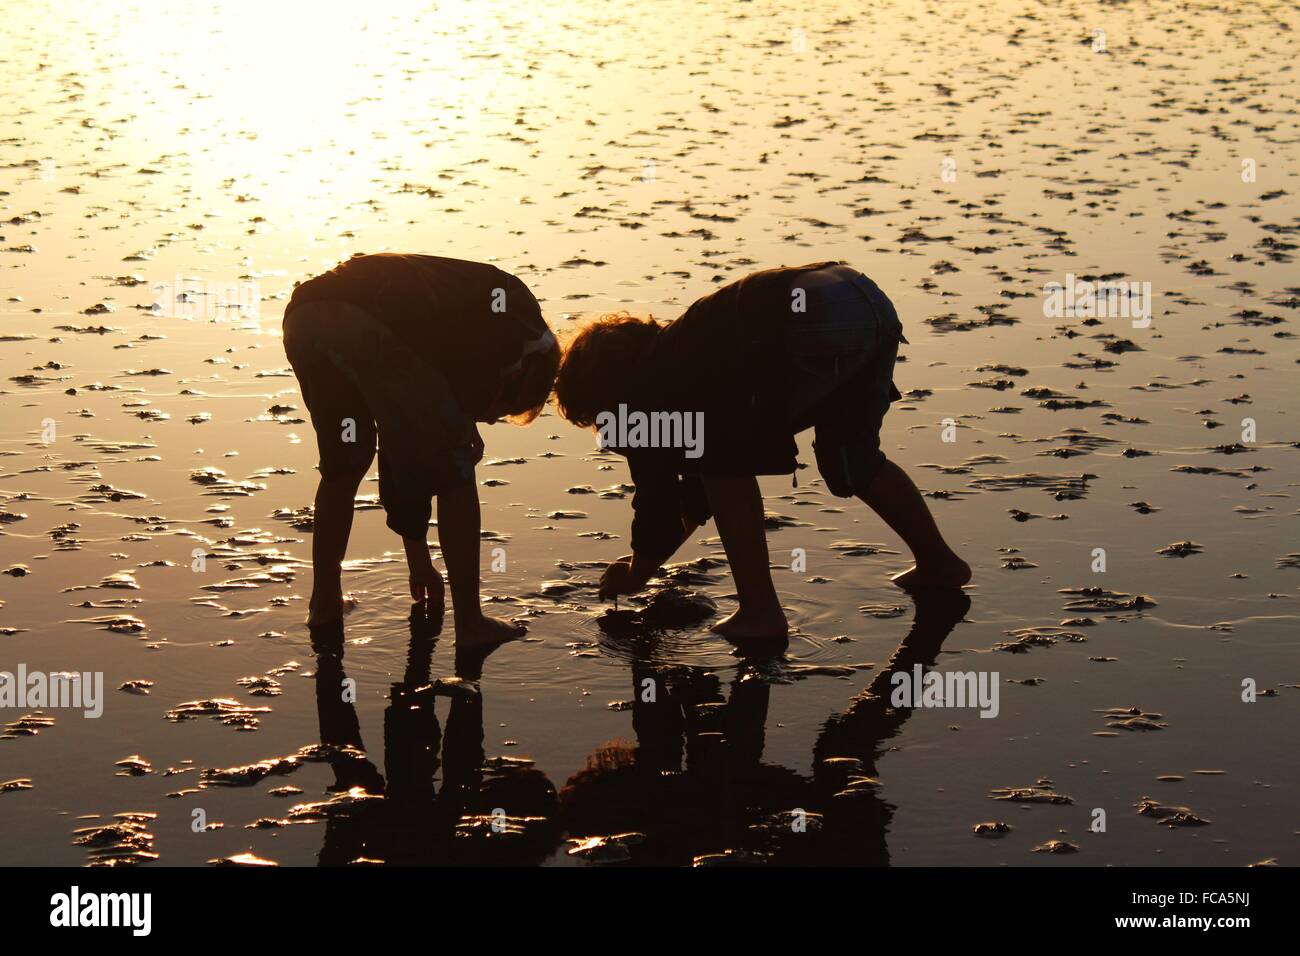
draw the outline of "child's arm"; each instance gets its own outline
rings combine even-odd
[[[643,551],[624,556],[611,563],[603,574],[599,589],[599,598],[604,599],[613,598],[620,594],[631,594],[642,590],[649,580],[699,526],[695,521],[683,516],[681,538],[671,551],[660,556],[653,556]]]
[[[402,537],[408,565],[410,594],[413,601],[426,601],[431,605],[442,606],[445,596],[445,584],[442,576],[433,565],[426,540],[422,536],[418,538],[412,537]]]
[[[652,453],[641,455],[633,453],[627,455],[636,491],[633,499],[632,554],[610,564],[602,578],[599,596],[603,598],[640,591],[662,564],[671,558],[694,530],[710,518],[710,512],[702,480],[696,475],[679,476],[671,459]]]

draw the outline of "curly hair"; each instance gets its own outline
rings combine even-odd
[[[561,415],[573,424],[582,427],[592,427],[600,413],[614,408],[626,390],[632,371],[644,352],[657,338],[661,327],[651,318],[638,318],[625,311],[602,316],[582,330],[569,344],[562,359],[555,384],[556,403]]]

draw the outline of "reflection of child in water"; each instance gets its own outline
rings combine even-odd
[[[404,679],[391,685],[390,702],[384,713],[384,774],[366,756],[355,706],[340,692],[344,684],[342,626],[316,629],[312,634],[317,663],[316,685],[320,734],[336,778],[332,790],[362,789],[385,799],[361,802],[346,813],[328,814],[320,865],[343,865],[365,861],[404,865],[535,865],[550,857],[559,845],[557,791],[543,773],[522,763],[485,758],[483,747],[483,700],[477,688],[485,660],[494,648],[471,650],[457,647],[455,670],[461,684],[449,689],[431,680],[431,659],[442,615],[427,616],[417,604],[411,618],[411,640]],[[444,732],[437,717],[436,705],[440,697],[450,698]]]
[[[811,849],[811,840],[787,849],[760,825],[768,818],[810,801],[807,781],[791,770],[761,761],[769,688],[765,682],[738,677],[727,700],[715,675],[696,668],[659,669],[634,664],[633,722],[637,743],[610,740],[587,758],[586,766],[567,782],[560,792],[561,820],[570,837],[608,836],[634,831],[645,835],[645,842],[634,848],[634,863],[656,865],[689,865],[698,857],[715,858],[732,850],[729,860],[756,861],[749,851],[773,854],[783,862],[798,862],[799,852]]]
[[[877,790],[876,761],[914,711],[889,705],[890,674],[933,665],[944,642],[970,606],[969,598],[959,592],[916,598],[914,622],[888,662],[847,708],[828,717],[814,745],[810,778],[762,761],[770,688],[759,666],[743,663],[725,700],[716,676],[694,668],[663,669],[634,664],[633,723],[638,742],[610,741],[588,757],[586,765],[560,791],[561,819],[570,836],[607,836],[639,830],[647,839],[633,850],[635,863],[770,862],[788,865],[888,865],[887,835],[895,808]],[[800,809],[806,829],[795,830]]]

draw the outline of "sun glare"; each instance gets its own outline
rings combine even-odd
[[[197,174],[206,166],[225,168],[232,177],[257,166],[265,172],[267,157],[294,154],[291,178],[304,189],[342,170],[329,156],[333,146],[359,157],[381,145],[386,133],[413,119],[436,123],[438,105],[458,84],[473,83],[486,59],[467,56],[468,49],[485,38],[473,28],[467,3],[435,8],[427,1],[397,0],[378,6],[341,2],[226,0],[212,5],[152,4],[113,9],[89,3],[76,5],[65,27],[70,35],[84,30],[84,18],[113,21],[100,35],[111,37],[86,55],[115,61],[115,70],[99,72],[91,82],[105,84],[89,93],[115,110],[134,115],[150,136],[139,141],[142,160],[158,154],[189,154]],[[436,32],[412,29],[435,9],[442,22],[460,26]],[[447,81],[430,86],[431,73]],[[402,61],[411,60],[411,70],[403,73]],[[371,166],[353,163],[359,174]]]

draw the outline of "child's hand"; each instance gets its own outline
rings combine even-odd
[[[433,565],[427,544],[422,538],[403,538],[409,573],[408,583],[412,600],[417,602],[426,601],[435,607],[443,604],[445,593],[445,585],[443,577]]]
[[[632,594],[640,590],[644,585],[644,581],[638,581],[632,570],[632,556],[628,555],[609,564],[602,576],[598,593],[599,598],[603,600],[614,598],[621,594]]]
[[[425,549],[412,553],[408,548],[408,560],[409,574],[408,581],[411,599],[417,602],[427,602],[432,606],[439,606],[443,604],[445,593],[445,585],[443,577],[433,565]]]
[[[429,564],[428,566],[412,570],[409,576],[409,587],[412,600],[418,602],[425,601],[434,606],[440,605],[444,602],[445,586],[443,577],[436,568]]]

